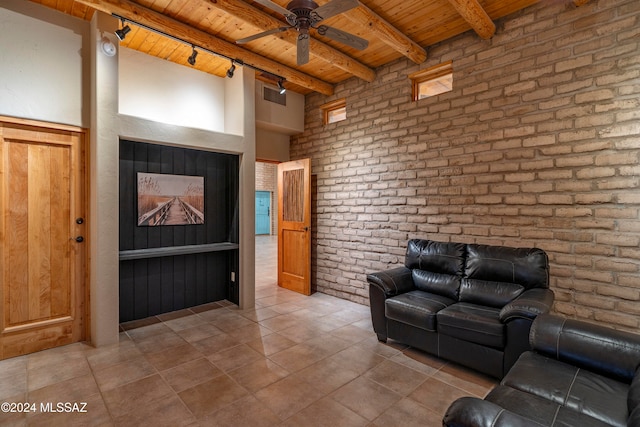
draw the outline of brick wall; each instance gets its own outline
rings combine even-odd
[[[311,157],[317,186],[314,202],[314,275],[318,291],[368,304],[366,273],[402,264],[407,240],[415,237],[439,240],[541,248],[549,253],[551,265],[551,284],[556,294],[556,312],[634,330],[640,323],[640,4],[637,0],[592,0],[581,8],[545,1],[497,22],[498,31],[489,42],[470,32],[428,49],[428,60],[420,66],[403,59],[379,68],[375,82],[367,83],[354,78],[337,85],[333,97],[313,94],[306,97],[305,132],[291,139],[291,158]],[[412,103],[409,73],[453,59],[454,91]],[[348,120],[323,127],[318,107],[323,103],[346,96]]]
[[[277,234],[277,225],[276,221],[277,213],[277,166],[275,163],[261,162],[256,162],[256,168],[255,172],[256,180],[255,187],[256,185],[256,191],[271,191],[271,201],[270,205],[271,211],[271,235]]]

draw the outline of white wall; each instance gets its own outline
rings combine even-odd
[[[225,84],[224,79],[129,49],[119,48],[119,113],[163,123],[219,132],[225,132]]]
[[[255,87],[256,123],[259,128],[265,129],[278,132],[289,135],[298,134],[304,132],[304,113],[305,99],[303,95],[290,91],[286,91],[286,106],[271,102],[263,99],[263,88],[267,86],[277,91],[277,86],[268,85],[261,81],[257,81]]]
[[[83,21],[24,0],[2,0],[0,11],[0,115],[4,115],[86,127],[88,118],[82,94],[88,91],[88,59],[89,55],[88,38],[89,24]]]
[[[284,133],[274,131],[258,127],[256,130],[256,158],[260,160],[267,160],[283,162],[290,160],[289,153],[290,136]]]

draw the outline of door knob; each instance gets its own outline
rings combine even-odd
[[[76,242],[81,243],[85,240],[84,239],[83,236],[77,236],[75,239]]]

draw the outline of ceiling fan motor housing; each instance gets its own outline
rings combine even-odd
[[[312,14],[314,9],[318,8],[318,4],[311,0],[293,0],[286,6],[287,10],[291,11],[295,16],[290,15],[286,17],[288,23],[297,29],[298,31],[303,30],[308,30],[313,25],[314,21]]]

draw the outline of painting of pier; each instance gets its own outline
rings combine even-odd
[[[204,224],[204,177],[198,176],[146,173],[138,172],[137,177],[138,226],[186,225],[195,224]]]

